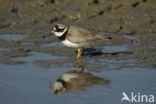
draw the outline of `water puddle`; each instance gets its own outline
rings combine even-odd
[[[129,50],[128,49],[126,45],[119,45],[121,46],[117,45],[115,46],[104,46],[102,50],[103,53],[109,53],[122,52]]]
[[[131,40],[135,39],[139,36],[137,35],[132,35],[134,36],[127,35],[123,35],[123,37]]]
[[[1,69],[0,70],[1,74],[0,79],[0,94],[1,102],[7,104],[11,101],[12,103],[21,104],[28,104],[26,103],[32,104],[36,103],[40,104],[47,103],[45,104],[58,103],[65,103],[63,102],[69,103],[80,104],[99,103],[116,104],[121,104],[121,100],[123,91],[129,95],[133,91],[136,95],[139,91],[144,94],[156,94],[156,87],[155,80],[150,80],[155,78],[156,70],[147,68],[124,68],[121,70],[101,70],[100,72],[96,72],[88,71],[84,68],[84,72],[77,72],[77,69],[71,68],[59,68],[57,67],[53,68],[49,68],[49,70],[45,70],[45,68],[29,65],[8,65],[0,64]],[[23,102],[23,99],[27,100],[27,102]],[[54,95],[59,93],[59,96]],[[11,100],[6,100],[9,98]]]
[[[2,56],[1,52],[5,51],[9,51],[11,49],[7,48],[4,48],[0,47],[0,56]]]
[[[132,44],[136,46],[137,44],[138,46],[138,44],[135,39],[139,36],[137,35],[130,36],[128,35],[123,35],[124,38],[129,39],[131,40]]]
[[[26,37],[25,35],[13,34],[6,34],[2,35],[1,33],[0,38],[0,39],[9,40],[21,40]]]
[[[24,45],[33,45],[33,43],[31,42],[24,41],[23,43],[23,40],[21,44]]]
[[[58,42],[52,42],[54,43],[42,44],[41,45],[41,46],[46,47],[56,46],[63,47],[64,45],[62,43]]]
[[[11,58],[13,59],[11,60],[15,60],[18,61],[16,60],[21,61],[32,62],[36,60],[45,60],[58,59],[59,57],[51,55],[51,54],[44,53],[36,52],[29,52],[30,56],[22,57]]]
[[[0,47],[0,51],[9,51],[9,48],[6,48]]]

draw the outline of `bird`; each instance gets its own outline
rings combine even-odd
[[[54,25],[52,30],[51,33],[51,34],[55,34],[56,36],[61,42],[62,43],[66,46],[69,47],[78,48],[78,53],[76,57],[78,59],[79,59],[83,52],[84,48],[90,45],[92,41],[93,42],[99,40],[109,40],[113,38],[111,37],[110,37],[102,35],[98,35],[94,34],[88,30],[77,26],[73,26],[73,25],[68,26],[64,24],[57,24],[55,25]]]
[[[87,87],[95,85],[102,85],[107,84],[111,81],[95,76],[92,74],[88,72],[78,72],[75,70],[71,70],[73,71],[69,71],[64,73],[52,84],[51,83],[49,87],[51,91],[55,94],[60,94],[64,92],[73,92],[73,93],[77,91],[78,90],[85,90],[85,87]]]

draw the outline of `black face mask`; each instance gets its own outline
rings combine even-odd
[[[61,29],[58,28],[58,25],[54,25],[54,27],[57,29],[54,31],[59,32],[63,32],[65,28]]]

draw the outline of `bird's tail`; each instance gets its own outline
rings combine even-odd
[[[112,38],[113,37],[100,35],[95,35],[95,39],[98,40],[111,40]]]

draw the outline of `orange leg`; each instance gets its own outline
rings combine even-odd
[[[81,55],[83,52],[83,47],[82,49],[78,48],[78,53],[76,58],[79,59]]]
[[[77,72],[83,72],[84,70],[84,65],[80,65],[82,64],[80,62],[77,70]]]

